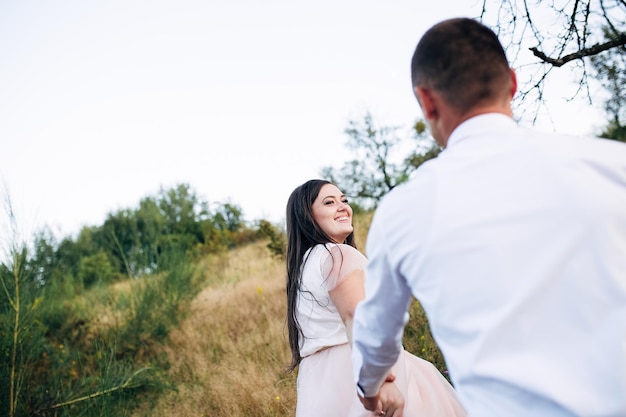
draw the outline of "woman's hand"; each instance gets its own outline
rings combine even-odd
[[[404,398],[401,392],[393,382],[384,382],[379,391],[379,400],[376,408],[374,411],[375,416],[394,417],[402,417],[405,403],[404,402]]]
[[[404,397],[395,384],[395,376],[390,372],[375,397],[359,397],[365,408],[373,412],[373,416],[382,417],[402,417],[405,403],[404,402]]]

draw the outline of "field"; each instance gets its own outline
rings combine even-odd
[[[31,274],[39,270],[28,264],[25,251],[15,251],[11,262],[0,269],[5,297],[0,299],[0,357],[0,413],[12,417],[31,416],[58,417],[72,416],[95,417],[105,416],[144,417],[236,416],[241,417],[293,416],[296,404],[296,373],[285,372],[290,359],[286,328],[285,265],[277,250],[280,241],[246,234],[246,239],[230,249],[198,255],[193,260],[175,251],[167,260],[166,269],[140,277],[96,280],[89,286],[77,280],[70,270],[63,269],[44,287]],[[431,362],[445,375],[445,364],[430,334],[427,320],[418,303],[411,305],[411,319],[406,327],[404,344],[407,350]],[[358,248],[363,251],[371,214],[354,217]],[[105,259],[96,253],[83,265],[89,276],[99,277]]]

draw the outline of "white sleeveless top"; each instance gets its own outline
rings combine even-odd
[[[366,264],[366,257],[350,245],[329,243],[324,245],[319,244],[308,250],[305,255],[305,261],[302,272],[302,283],[296,309],[296,316],[302,330],[304,337],[300,336],[300,356],[306,357],[326,347],[348,343],[348,338],[344,324],[338,311],[329,296],[329,292],[338,286],[348,274],[356,269],[364,269]]]

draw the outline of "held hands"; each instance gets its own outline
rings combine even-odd
[[[367,410],[372,411],[374,416],[395,417],[402,417],[404,408],[404,397],[395,384],[395,376],[390,372],[381,386],[376,396],[372,397],[359,397],[362,403]]]

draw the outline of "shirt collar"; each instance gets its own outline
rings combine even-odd
[[[463,122],[454,129],[448,140],[446,148],[453,146],[458,143],[473,136],[480,136],[491,132],[511,129],[517,126],[516,122],[509,116],[499,113],[488,113],[475,116]]]

